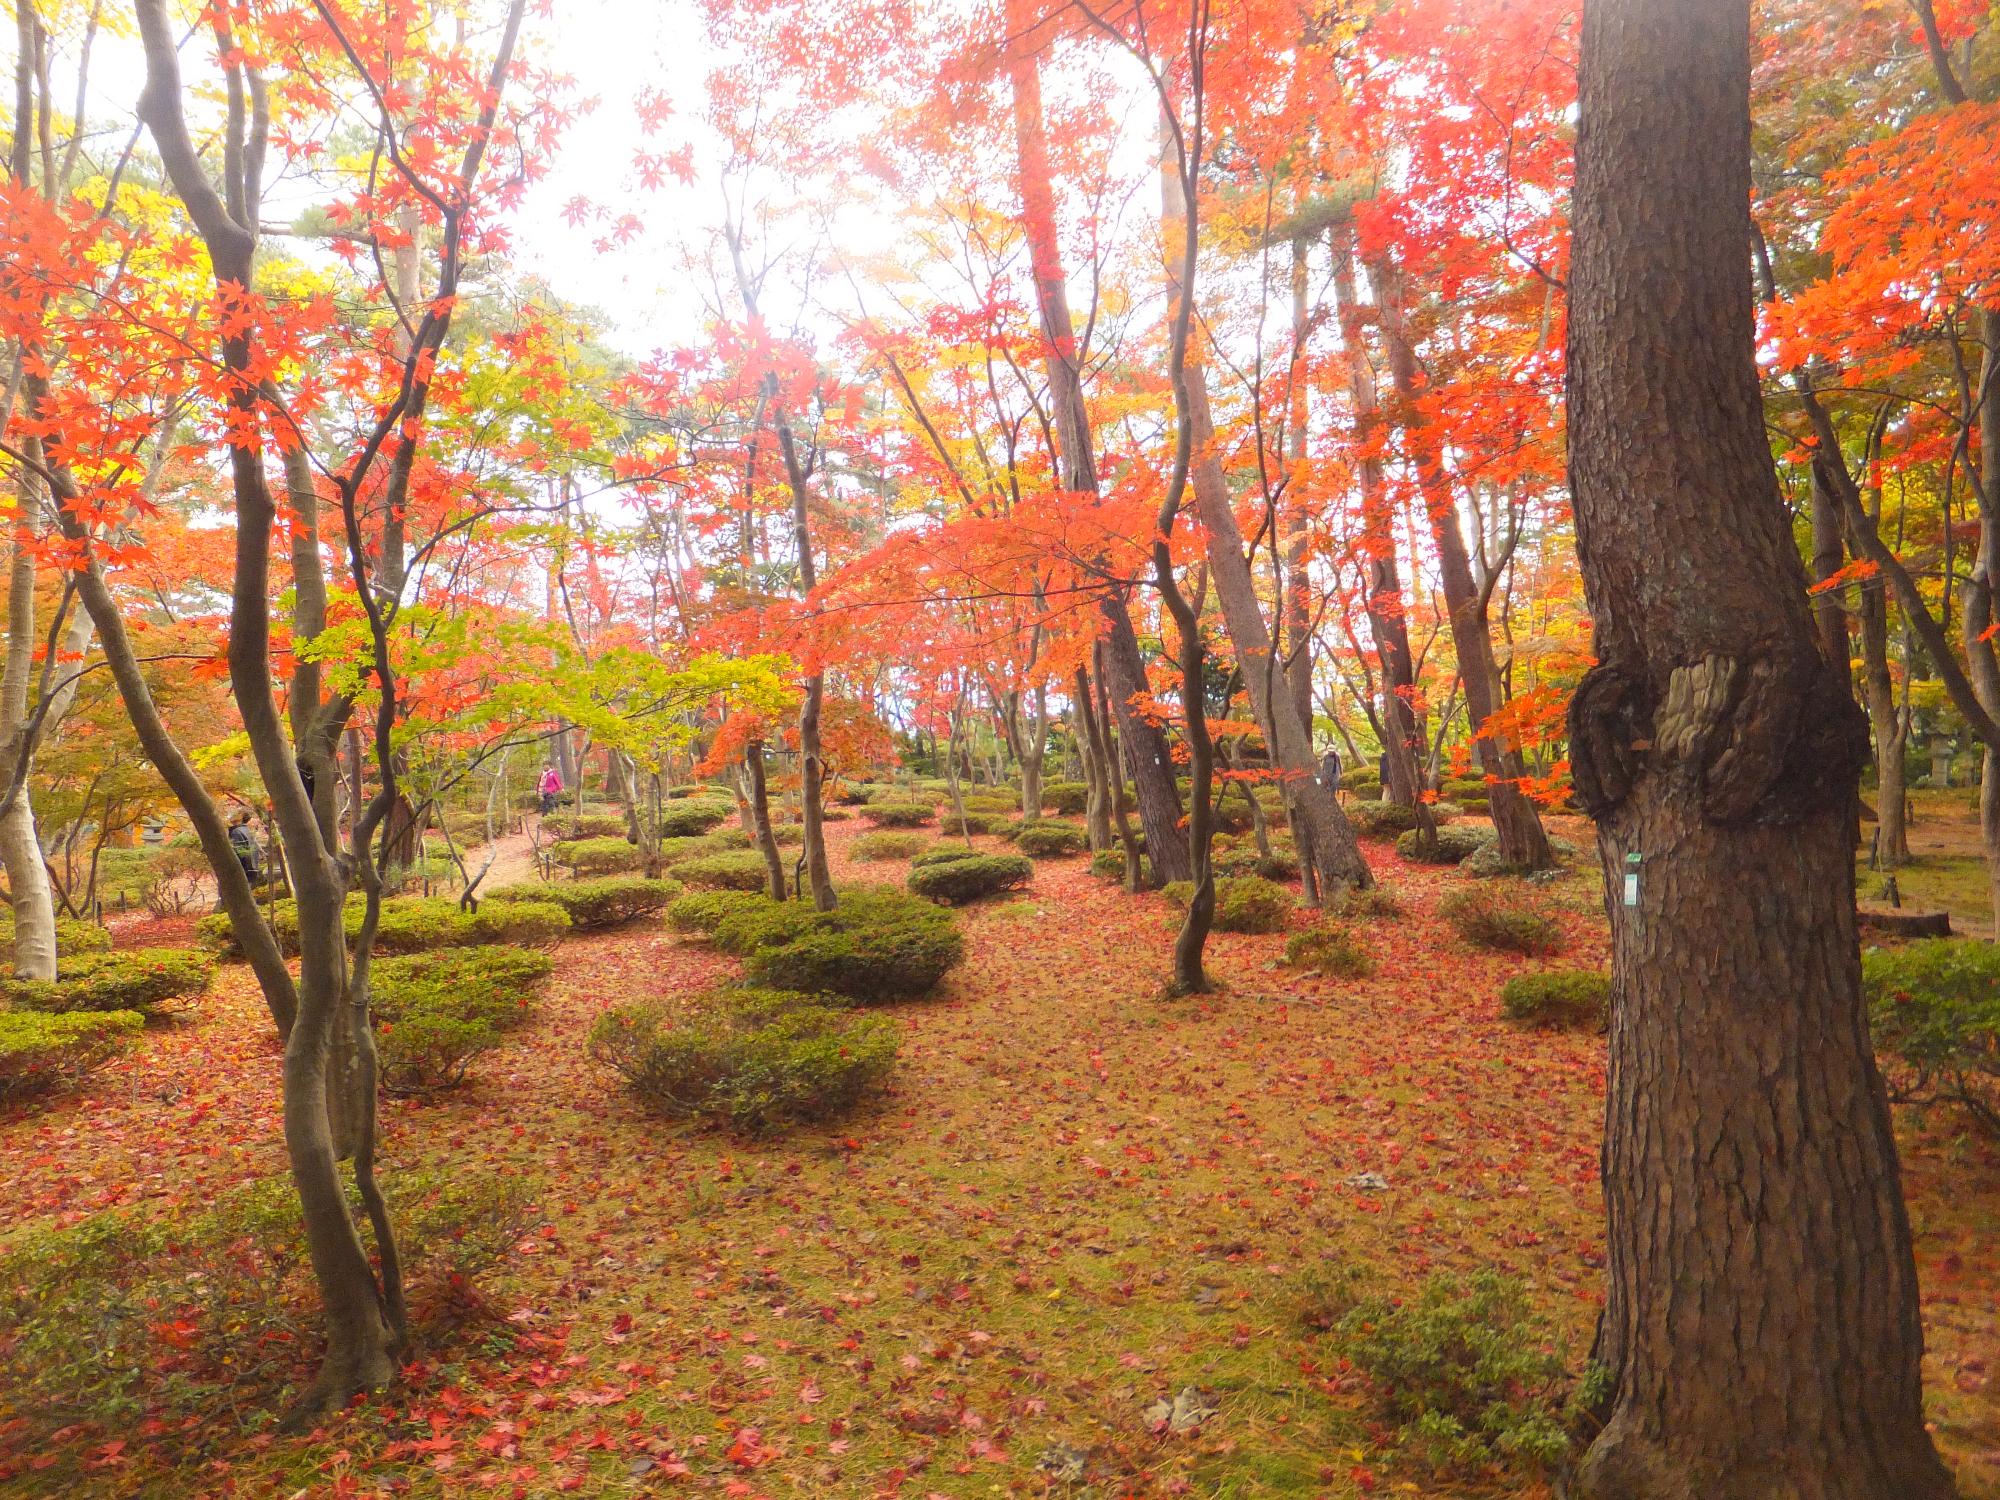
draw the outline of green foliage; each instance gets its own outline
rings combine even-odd
[[[1066,815],[1080,815],[1087,810],[1089,788],[1086,783],[1078,782],[1059,781],[1045,783],[1042,790],[1042,802],[1044,807]]]
[[[502,945],[480,945],[384,959],[373,967],[370,1002],[378,1025],[377,1045],[383,1086],[392,1093],[431,1094],[460,1085],[477,1056],[499,1045],[503,1034],[522,1022],[532,1000],[553,972],[553,960],[544,953]]]
[[[947,810],[941,815],[941,827],[944,833],[957,837],[972,835],[991,835],[1011,822],[1010,811],[975,811],[969,807],[962,820],[955,812]]]
[[[951,913],[924,899],[884,889],[844,893],[834,911],[795,916],[790,912],[768,929],[771,940],[746,948],[748,974],[755,983],[778,989],[842,995],[866,1003],[923,995],[964,958],[964,944]],[[795,912],[807,913],[804,903],[792,903]]]
[[[1483,887],[1452,892],[1439,904],[1438,912],[1465,940],[1481,947],[1533,956],[1544,956],[1560,952],[1565,942],[1560,928],[1550,917],[1524,902]]]
[[[7,998],[21,1008],[50,1013],[135,1011],[148,1015],[200,996],[208,986],[214,967],[214,956],[196,949],[145,948],[119,951],[83,953],[63,960],[54,981],[7,981],[3,987]]]
[[[710,931],[710,943],[720,951],[745,957],[761,948],[778,946],[791,941],[809,929],[817,914],[809,901],[779,901],[763,896],[753,903],[745,903],[725,912]]]
[[[1321,921],[1310,928],[1294,934],[1287,940],[1284,959],[1287,966],[1338,978],[1362,978],[1374,972],[1376,961],[1351,930],[1338,922]]]
[[[644,865],[644,852],[621,836],[556,841],[549,846],[550,857],[557,863],[581,875],[597,875],[636,871]]]
[[[1126,856],[1121,846],[1100,851],[1093,854],[1090,864],[1091,875],[1104,879],[1122,882],[1126,875]]]
[[[948,863],[960,860],[980,857],[980,851],[963,844],[946,844],[929,849],[912,859],[912,869]]]
[[[1929,939],[1894,948],[1868,950],[1863,956],[1863,982],[1876,1049],[1896,1065],[1890,1070],[1898,1099],[1913,1103],[1943,1098],[1964,1107],[1987,1131],[2000,1135],[2000,947],[1978,940]]]
[[[992,854],[966,857],[930,863],[912,868],[907,887],[913,892],[928,899],[957,904],[1026,885],[1033,876],[1033,862],[1022,855]]]
[[[669,868],[684,860],[713,854],[731,852],[748,847],[747,841],[731,839],[728,835],[736,830],[725,830],[720,833],[696,836],[663,839],[658,846],[662,867]]]
[[[1381,784],[1380,775],[1375,767],[1363,765],[1344,771],[1338,780],[1342,788],[1352,791],[1379,788]]]
[[[549,821],[555,831],[572,840],[626,839],[628,829],[627,819],[621,814],[593,814],[573,816],[561,814],[552,815]]]
[[[112,946],[112,936],[108,929],[96,923],[57,917],[54,926],[58,957],[108,951]],[[11,953],[16,936],[12,910],[0,904],[0,953]]]
[[[910,858],[921,853],[929,843],[928,836],[920,833],[895,831],[886,829],[864,834],[853,840],[849,850],[853,857],[866,861],[884,861]]]
[[[1291,891],[1271,881],[1252,876],[1216,881],[1214,930],[1234,933],[1267,934],[1284,930],[1295,903]],[[1192,900],[1194,892],[1193,882],[1179,881],[1166,885],[1161,892],[1174,906],[1185,910]]]
[[[1395,845],[1398,854],[1405,858],[1433,864],[1456,865],[1497,838],[1491,827],[1444,826],[1436,828],[1434,849],[1427,852],[1422,849],[1422,830],[1414,827],[1398,836]]]
[[[684,891],[679,881],[631,876],[614,876],[575,882],[530,882],[497,889],[487,894],[486,904],[528,903],[554,905],[566,913],[573,930],[589,930],[615,927],[662,910]]]
[[[78,1011],[53,1014],[25,1011],[0,1011],[0,1103],[9,1103],[69,1086],[114,1056],[142,1028],[145,1018],[135,1011]]]
[[[1326,901],[1327,915],[1347,919],[1394,918],[1404,914],[1404,905],[1394,890],[1378,885],[1362,889],[1345,886]]]
[[[1528,1027],[1603,1027],[1609,1011],[1610,976],[1597,970],[1555,970],[1515,977],[1506,982],[1501,993],[1501,1013],[1506,1019]]]
[[[1449,778],[1444,781],[1440,789],[1442,795],[1455,801],[1469,796],[1485,799],[1489,794],[1489,786],[1484,776]]]
[[[731,815],[734,806],[717,798],[703,796],[665,804],[660,810],[658,827],[661,837],[699,836],[715,828]]]
[[[446,941],[513,945],[527,947],[550,947],[560,942],[573,927],[565,907],[553,902],[523,899],[482,905],[477,913],[467,914],[462,936]],[[389,947],[382,945],[378,937],[378,950],[385,953],[424,951],[410,946]],[[434,942],[430,947],[443,946]]]
[[[1417,1296],[1355,1296],[1350,1284],[1319,1294],[1311,1319],[1328,1328],[1337,1353],[1368,1377],[1386,1421],[1393,1424],[1399,1446],[1435,1471],[1474,1470],[1499,1461],[1538,1475],[1557,1462],[1570,1446],[1561,1391],[1567,1376],[1566,1364],[1548,1329],[1531,1315],[1526,1288],[1519,1280],[1483,1269],[1462,1280],[1441,1274],[1427,1279]]]
[[[1258,876],[1268,880],[1283,881],[1298,878],[1297,855],[1289,844],[1274,840],[1270,855],[1260,854],[1253,844],[1225,849],[1212,853],[1211,865],[1220,876]]]
[[[1404,832],[1418,827],[1418,817],[1415,808],[1388,801],[1358,800],[1347,805],[1347,816],[1358,832],[1364,835],[1380,837]]]
[[[386,955],[426,951],[434,948],[484,942],[539,946],[558,943],[571,927],[563,908],[548,902],[523,899],[485,902],[476,914],[464,911],[455,900],[442,897],[403,896],[383,899],[373,952]],[[281,950],[290,956],[298,953],[299,929],[295,903],[282,899],[267,909],[267,917]],[[197,923],[197,936],[204,944],[234,955],[240,952],[227,914],[215,913]],[[361,893],[351,893],[343,911],[344,934],[351,945],[359,938],[365,907]]]
[[[1460,867],[1465,873],[1480,878],[1491,878],[1520,875],[1530,873],[1507,859],[1499,845],[1496,837],[1487,840],[1461,863]],[[1580,853],[1575,844],[1558,837],[1548,837],[1548,842],[1552,854],[1560,861],[1572,860]]]
[[[1089,845],[1085,830],[1072,824],[1050,821],[1029,822],[1019,829],[1014,841],[1022,853],[1039,858],[1083,853]]]
[[[147,1416],[214,1421],[221,1410],[273,1403],[287,1381],[309,1372],[321,1340],[321,1319],[295,1189],[282,1173],[193,1206],[163,1211],[143,1207],[107,1210],[66,1226],[28,1230],[11,1241],[0,1263],[0,1379],[15,1413],[42,1431],[81,1421],[109,1428]],[[526,1233],[535,1181],[513,1173],[480,1176],[458,1167],[447,1171],[385,1173],[382,1186],[398,1236],[413,1324],[433,1350],[478,1297],[478,1283]],[[367,1222],[350,1188],[350,1203],[358,1224]]]
[[[922,826],[932,821],[936,811],[934,803],[898,799],[872,802],[862,809],[862,817],[879,828],[910,828]]]
[[[706,889],[690,892],[674,900],[667,909],[666,922],[672,930],[686,934],[710,935],[733,912],[773,903],[767,895],[760,892],[723,889]]]
[[[669,867],[672,875],[690,885],[745,891],[759,891],[768,887],[769,871],[761,852],[740,850],[698,856],[677,861]]]
[[[685,1019],[659,1004],[620,1007],[601,1016],[588,1042],[593,1059],[617,1072],[642,1102],[667,1117],[706,1119],[748,1134],[759,1134],[789,1123],[827,1120],[849,1112],[882,1083],[894,1065],[898,1030],[890,1021],[855,1016],[793,992],[717,991],[696,999],[696,1015]]]

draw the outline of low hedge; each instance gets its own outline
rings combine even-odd
[[[1271,881],[1284,881],[1298,878],[1299,871],[1296,854],[1289,845],[1274,843],[1270,855],[1260,854],[1254,846],[1214,851],[1211,857],[1211,865],[1219,875],[1237,877],[1255,875]]]
[[[385,956],[474,943],[509,943],[524,946],[545,946],[560,941],[570,929],[570,920],[562,908],[551,903],[524,899],[484,903],[477,913],[466,912],[448,897],[387,897],[382,903],[374,951]],[[282,952],[295,956],[298,950],[298,919],[294,902],[281,899],[266,912]],[[197,935],[204,945],[232,954],[240,954],[227,913],[214,913],[197,923]],[[359,937],[365,898],[355,892],[348,897],[343,915],[344,931],[350,943]]]
[[[661,807],[658,819],[658,831],[661,837],[699,836],[712,830],[729,818],[734,806],[712,797],[695,797],[686,800],[670,802]]]
[[[431,1094],[460,1085],[475,1058],[501,1044],[502,1036],[526,1018],[530,1002],[551,975],[554,963],[547,954],[505,945],[483,945],[383,959],[372,970],[370,1000],[379,1025],[377,1045],[382,1085],[394,1094]]]
[[[0,1103],[9,1103],[54,1091],[73,1084],[117,1054],[142,1028],[145,1017],[132,1010],[96,1011],[85,1010],[53,1014],[28,1011],[0,1011]]]
[[[637,871],[645,864],[645,855],[639,847],[630,843],[622,836],[556,841],[549,846],[549,855],[554,862],[582,875],[602,875]]]
[[[1544,956],[1560,952],[1565,942],[1560,928],[1549,916],[1522,902],[1510,900],[1487,887],[1455,891],[1439,903],[1438,913],[1466,940],[1480,947],[1532,956]]]
[[[737,850],[703,855],[677,861],[668,867],[670,874],[689,885],[747,891],[763,890],[769,885],[769,869],[761,853],[753,850]]]
[[[1387,836],[1415,829],[1418,825],[1418,817],[1415,808],[1388,801],[1361,800],[1348,804],[1347,817],[1359,833],[1370,836]]]
[[[1501,1014],[1509,1021],[1529,1027],[1587,1027],[1602,1029],[1608,1017],[1610,994],[1610,975],[1600,970],[1555,970],[1515,977],[1506,982],[1501,991]]]
[[[856,1016],[795,993],[748,990],[713,992],[698,998],[692,1018],[656,1003],[621,1007],[602,1015],[590,1035],[589,1050],[594,1060],[616,1072],[647,1107],[670,1118],[708,1120],[748,1134],[760,1134],[786,1124],[827,1120],[849,1112],[881,1085],[893,1067],[898,1045],[897,1027],[886,1020]]]
[[[912,859],[912,868],[918,868],[951,862],[979,856],[980,851],[964,844],[943,844],[929,849]]]
[[[54,921],[56,951],[59,957],[107,951],[112,947],[112,936],[108,929],[96,923],[58,917]],[[15,937],[15,926],[11,909],[0,905],[0,953],[12,953]]]
[[[862,817],[878,828],[914,828],[930,823],[937,813],[934,803],[906,800],[870,802],[860,810]]]
[[[213,954],[194,949],[145,948],[75,955],[61,961],[57,979],[50,981],[8,981],[3,988],[8,999],[23,1009],[49,1013],[137,1011],[148,1016],[199,997],[208,987],[215,963]]]
[[[1422,850],[1422,829],[1413,828],[1398,836],[1395,845],[1397,853],[1405,858],[1433,864],[1456,865],[1494,841],[1497,836],[1491,827],[1443,826],[1435,829],[1435,844],[1430,852]]]
[[[920,854],[930,842],[928,836],[920,833],[883,829],[858,836],[850,846],[850,852],[854,858],[866,861],[883,861],[910,858]]]
[[[975,811],[969,808],[962,819],[955,813],[948,810],[941,815],[940,826],[945,834],[956,837],[994,834],[1011,822],[1011,811]]]
[[[570,840],[623,839],[627,836],[629,823],[623,814],[593,814],[570,816],[558,813],[551,815],[548,821],[553,831]]]
[[[1038,858],[1069,855],[1084,852],[1089,844],[1085,830],[1068,823],[1039,821],[1027,824],[1019,829],[1013,840],[1022,853]]]
[[[1980,940],[1929,939],[1889,949],[1871,949],[1862,956],[1863,987],[1876,1049],[1886,1059],[1894,1096],[1901,1102],[1922,1103],[1941,1099],[1961,1106],[1987,1131],[2000,1135],[2000,947]]]
[[[1294,934],[1287,940],[1284,957],[1287,966],[1337,978],[1360,978],[1371,974],[1375,968],[1375,959],[1350,929],[1337,922],[1321,921],[1310,928]]]
[[[1381,777],[1374,766],[1359,766],[1343,772],[1339,779],[1340,787],[1349,790],[1363,790],[1381,787]]]
[[[1265,934],[1283,930],[1295,903],[1291,892],[1274,882],[1254,877],[1216,879],[1214,929],[1221,932]],[[1175,907],[1185,910],[1192,900],[1194,892],[1193,881],[1177,881],[1164,886],[1162,893]]]
[[[753,908],[771,900],[760,892],[713,888],[689,892],[673,901],[666,910],[666,923],[672,930],[689,935],[711,935],[726,916],[740,909]]]
[[[790,917],[747,953],[746,972],[755,983],[777,989],[842,995],[866,1003],[916,997],[929,991],[965,957],[963,939],[950,912],[920,898],[886,889],[844,894],[832,912],[814,913],[794,927]]]
[[[1065,815],[1079,815],[1085,812],[1088,804],[1089,788],[1087,783],[1060,781],[1045,783],[1042,790],[1042,803],[1044,807]]]
[[[488,903],[538,903],[556,906],[566,913],[573,930],[598,930],[618,926],[661,911],[685,889],[677,880],[644,878],[637,876],[610,876],[597,879],[569,882],[530,882],[496,889],[485,896]]]
[[[1033,877],[1033,862],[1024,856],[1005,854],[975,854],[954,859],[935,861],[913,867],[907,883],[911,892],[931,900],[957,904],[1027,885]]]

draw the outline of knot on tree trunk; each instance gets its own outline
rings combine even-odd
[[[1868,722],[1848,691],[1809,644],[1799,648],[1781,647],[1740,656],[1712,652],[1675,665],[1656,700],[1644,677],[1608,661],[1592,669],[1579,685],[1570,710],[1571,759],[1578,800],[1591,817],[1601,817],[1621,806],[1644,771],[1680,777],[1696,791],[1705,821],[1726,827],[1750,822],[1784,825],[1841,805],[1853,796],[1868,753]]]

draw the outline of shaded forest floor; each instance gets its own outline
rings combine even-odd
[[[1405,1293],[1434,1271],[1496,1266],[1523,1279],[1578,1365],[1600,1297],[1603,1245],[1597,1170],[1603,1038],[1516,1030],[1497,1019],[1499,985],[1537,963],[1468,948],[1432,912],[1459,873],[1405,865],[1377,843],[1370,857],[1409,910],[1364,929],[1380,967],[1364,981],[1321,980],[1277,968],[1283,937],[1217,936],[1211,952],[1225,992],[1193,1002],[1157,999],[1176,917],[1158,896],[1133,898],[1088,876],[1085,859],[1042,861],[1029,895],[964,911],[969,957],[936,998],[887,1010],[904,1028],[901,1065],[886,1103],[839,1126],[756,1143],[666,1125],[642,1113],[583,1052],[591,1020],[614,1002],[701,989],[736,966],[651,924],[567,942],[535,1020],[448,1102],[388,1106],[386,1170],[519,1175],[537,1185],[532,1222],[492,1283],[490,1322],[422,1358],[398,1389],[306,1437],[276,1437],[257,1414],[146,1433],[71,1432],[61,1452],[0,1451],[0,1489],[80,1495],[613,1495],[694,1492],[746,1497],[1538,1495],[1540,1487],[1496,1473],[1437,1480],[1387,1457],[1362,1390],[1303,1316],[1315,1280],[1357,1266]],[[245,969],[230,968],[196,1020],[158,1032],[76,1095],[38,1113],[0,1118],[0,1225],[69,1222],[114,1204],[194,1202],[281,1169],[275,1043]],[[2000,1496],[2000,1311],[2000,1152],[1944,1112],[1900,1120],[1930,1349],[1926,1374],[1939,1442],[1970,1496]],[[1574,964],[1605,961],[1595,873],[1554,887]],[[1148,1410],[1192,1386],[1214,1414],[1175,1435]],[[838,878],[900,881],[904,864],[848,865],[852,822],[833,828]]]

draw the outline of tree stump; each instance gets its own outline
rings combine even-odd
[[[1857,926],[1861,931],[1898,939],[1909,939],[1952,936],[1949,913],[1943,910],[1926,911],[1860,904],[1857,908]]]

